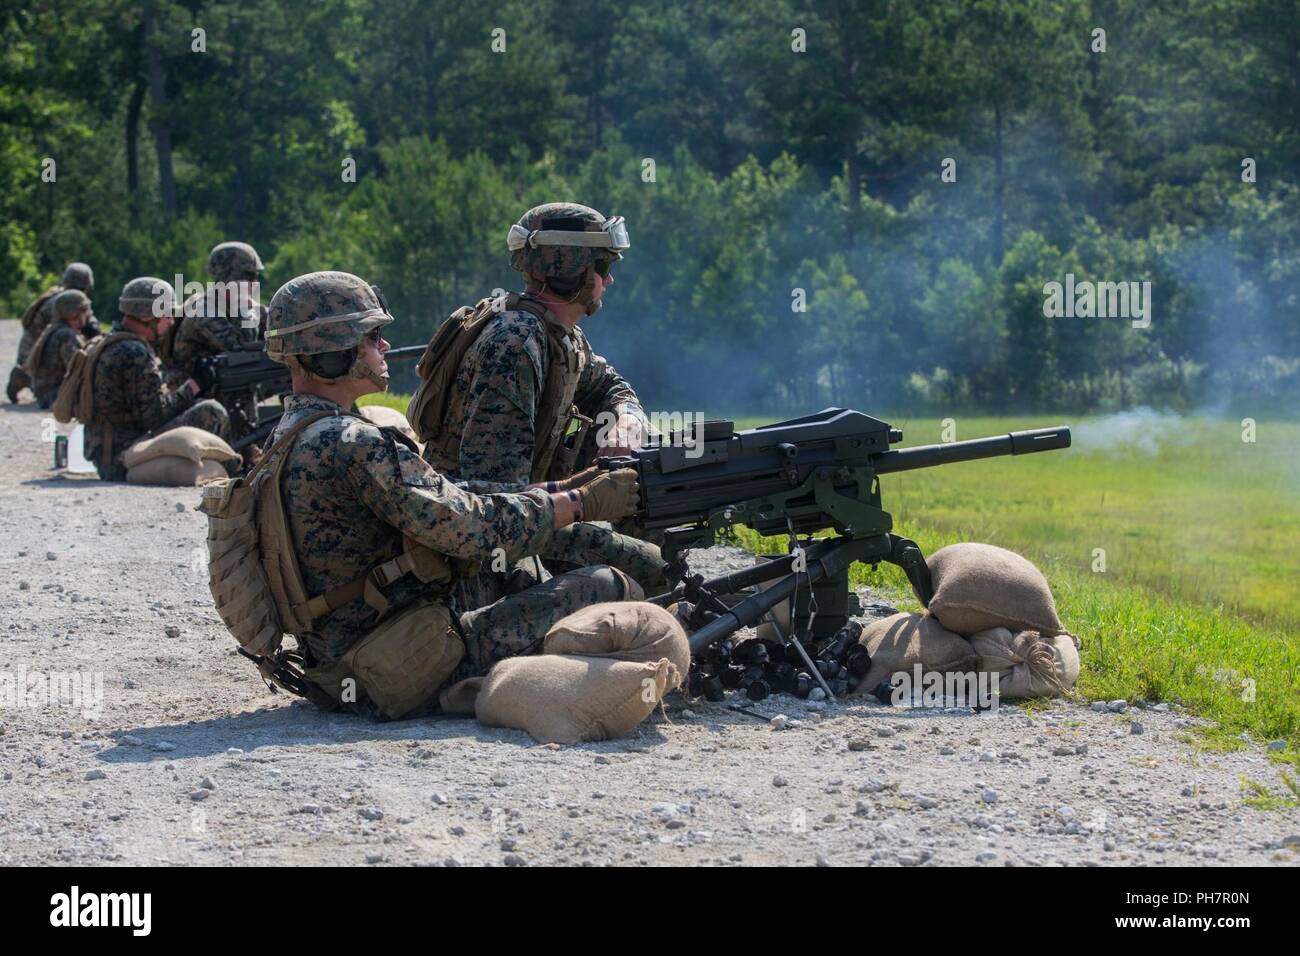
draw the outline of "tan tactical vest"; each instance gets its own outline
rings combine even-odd
[[[424,457],[439,471],[457,474],[464,416],[464,397],[454,389],[455,380],[468,352],[490,322],[500,311],[526,311],[540,319],[546,332],[548,363],[540,401],[535,417],[535,440],[530,472],[531,481],[568,477],[590,420],[581,415],[572,403],[587,358],[574,344],[574,339],[543,305],[525,294],[511,293],[505,298],[504,309],[494,308],[495,298],[483,298],[475,306],[458,309],[436,330],[416,369],[421,382],[407,409],[407,419],[425,446]],[[564,440],[572,421],[578,421],[578,433],[566,444]]]

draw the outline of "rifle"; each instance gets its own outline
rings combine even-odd
[[[652,601],[664,607],[684,599],[695,606],[691,639],[693,692],[721,700],[723,686],[746,686],[752,699],[761,699],[772,686],[805,694],[816,683],[832,698],[866,674],[869,664],[843,629],[854,624],[848,614],[848,569],[853,562],[896,564],[903,570],[922,604],[927,606],[934,592],[925,558],[916,542],[893,533],[891,515],[882,508],[879,475],[991,457],[1032,453],[1069,447],[1071,438],[1068,426],[1020,431],[1001,436],[895,450],[889,446],[902,441],[902,431],[858,411],[830,407],[816,414],[737,432],[732,421],[706,421],[689,436],[677,431],[627,457],[600,460],[608,468],[635,467],[640,478],[639,524],[648,530],[662,530],[668,579],[675,586]],[[707,580],[691,572],[685,557],[690,549],[708,546],[737,523],[766,535],[788,533],[790,553],[750,568]],[[778,639],[762,653],[752,647],[733,660],[732,634],[767,618]],[[771,611],[794,595],[805,586],[804,605],[792,600],[792,634],[785,634]],[[831,605],[816,628],[820,603]],[[822,531],[834,531],[834,537],[812,538]],[[775,584],[755,592],[757,585],[776,580]]]
[[[243,349],[225,352],[199,359],[196,365],[196,380],[208,382],[211,392],[228,398],[252,392],[257,402],[272,396],[284,396],[292,391],[291,375],[287,366],[270,358],[266,353],[264,343],[255,343]],[[263,440],[273,432],[282,414],[277,414],[256,423],[244,422],[247,433],[230,446],[236,451]],[[412,358],[423,356],[425,345],[389,349],[385,354],[386,360]],[[238,401],[230,401],[227,407],[234,414],[243,415],[242,409],[229,407],[238,405]]]

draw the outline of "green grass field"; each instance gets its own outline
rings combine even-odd
[[[1083,419],[1060,416],[956,419],[957,440],[1058,423],[1072,425],[1075,446],[1066,451],[961,464],[882,477],[882,497],[900,532],[915,538],[927,554],[955,541],[983,541],[1015,550],[1038,562],[1048,575],[1065,625],[1081,638],[1084,669],[1076,692],[1085,699],[1174,700],[1219,723],[1218,744],[1232,745],[1241,731],[1263,740],[1289,739],[1288,760],[1300,749],[1300,423],[1261,422],[1253,442],[1243,442],[1241,421],[1150,415]],[[852,580],[887,590],[900,606],[917,609],[900,571],[885,564],[878,570],[856,565]],[[905,432],[904,447],[941,441],[939,420],[883,416]],[[742,531],[739,542],[756,551],[780,550],[785,544]],[[405,396],[375,396],[378,401],[405,410]]]
[[[1292,756],[1300,743],[1300,423],[1259,424],[1253,443],[1243,442],[1240,421],[1166,416],[1079,419],[1048,415],[1040,418],[963,418],[955,421],[958,440],[1059,423],[1073,426],[1074,448],[1063,451],[961,464],[882,477],[882,494],[902,533],[914,537],[927,553],[955,541],[983,541],[1015,550],[1038,562],[1048,575],[1065,625],[1081,638],[1084,667],[1077,691],[1086,699],[1140,698],[1177,701],[1219,722],[1225,738],[1244,730],[1261,739],[1289,738]],[[855,566],[853,580],[889,589],[916,610],[901,572],[885,564],[877,571]],[[937,419],[888,419],[905,432],[903,447],[936,442],[942,437]],[[772,550],[753,534],[741,535],[747,547]],[[1104,571],[1097,562],[1096,549],[1104,550]]]

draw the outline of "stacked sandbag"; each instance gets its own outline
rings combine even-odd
[[[196,427],[184,426],[138,441],[125,451],[123,458],[129,483],[144,485],[195,486],[228,476],[226,463],[239,464],[243,459],[220,436]]]
[[[689,670],[689,646],[684,629],[668,611],[646,602],[611,602],[586,608],[559,621],[546,633],[541,655],[510,658],[496,664],[478,686],[466,680],[442,694],[443,710],[462,710],[471,696],[478,719],[486,725],[524,730],[540,743],[573,743],[617,738],[628,733],[656,708],[664,695],[680,686]]]
[[[143,462],[127,471],[126,482],[135,485],[147,485],[177,487],[193,487],[229,477],[226,468],[219,460],[203,460],[197,463],[187,458],[172,456],[161,456]]]
[[[942,548],[928,559],[934,590],[928,612],[949,631],[968,638],[979,657],[979,670],[999,674],[1001,697],[1013,698],[1057,696],[1074,685],[1079,675],[1078,639],[1066,631],[1059,618],[1048,583],[1037,567],[1025,558],[1006,549],[979,543],[961,543]]]
[[[915,677],[915,667],[919,664],[921,676],[931,673],[968,673],[978,670],[979,659],[972,645],[962,637],[949,631],[934,616],[912,613],[900,613],[868,623],[858,642],[866,647],[871,657],[871,669],[856,689],[855,693],[871,693],[883,682],[889,682],[896,673],[907,673],[909,681]]]
[[[1074,686],[1078,678],[1080,667],[1077,638],[1067,633],[1046,638],[1038,631],[1026,630],[1014,633],[1007,628],[997,627],[972,635],[970,641],[980,659],[979,670],[999,675],[999,695],[1003,698],[1055,697]]]
[[[1035,565],[1022,556],[1000,547],[977,543],[959,543],[942,548],[928,559],[934,592],[927,610],[951,631],[966,637],[994,627],[1004,627],[1012,631],[1035,630],[1046,636],[1055,636],[1066,632],[1057,615],[1054,600],[1045,578]]]
[[[417,445],[422,447],[415,432],[402,412],[384,405],[369,405],[358,408],[361,415],[380,428],[390,427],[395,428]]]

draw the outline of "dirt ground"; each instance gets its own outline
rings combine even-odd
[[[0,407],[0,864],[1295,864],[1300,861],[1300,814],[1243,805],[1243,778],[1280,789],[1277,767],[1258,742],[1239,752],[1197,754],[1184,739],[1193,721],[1175,708],[1130,706],[1123,713],[1058,701],[1044,709],[1005,705],[993,712],[905,710],[854,700],[846,705],[777,697],[714,705],[671,698],[629,739],[559,748],[538,745],[522,733],[481,728],[474,720],[440,718],[378,725],[271,694],[237,652],[214,611],[206,583],[204,524],[196,490],[117,486],[52,470],[52,420],[33,405]],[[701,571],[748,565],[742,552],[711,548]],[[766,721],[728,709],[743,702],[766,717],[782,713],[797,722],[777,731]],[[0,355],[14,354],[17,322],[0,322]]]

